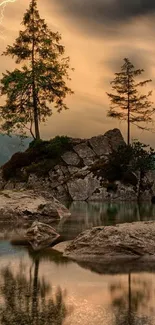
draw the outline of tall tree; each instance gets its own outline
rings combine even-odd
[[[16,131],[24,132],[25,128],[29,128],[33,138],[40,139],[40,133],[39,126],[40,122],[44,122],[52,113],[52,105],[60,112],[63,109],[68,109],[64,101],[67,94],[72,94],[71,90],[66,83],[69,79],[70,61],[69,57],[64,57],[65,49],[60,43],[61,39],[61,35],[57,32],[52,32],[47,26],[44,19],[41,19],[37,7],[37,0],[31,0],[29,8],[26,12],[23,19],[24,30],[20,31],[18,37],[12,46],[7,46],[7,48],[3,55],[15,57],[17,65],[25,62],[21,69],[16,69],[12,72],[8,71],[2,76],[1,83],[1,95],[6,95],[6,101],[5,105],[1,106],[1,115],[4,122],[2,125],[2,129],[10,133]],[[35,130],[33,133],[33,125]]]
[[[134,65],[130,61],[125,57],[123,66],[121,68],[121,72],[115,74],[115,79],[111,82],[112,88],[116,93],[106,93],[110,99],[111,105],[108,114],[109,117],[116,118],[120,120],[127,120],[127,143],[130,144],[130,127],[131,123],[137,126],[142,129],[146,129],[144,126],[140,126],[137,124],[148,122],[146,123],[152,122],[152,116],[155,110],[152,106],[153,103],[150,100],[150,96],[152,95],[152,91],[150,91],[146,94],[140,93],[138,88],[145,86],[153,80],[147,80],[141,81],[137,83],[136,78],[140,76],[144,71],[143,69],[135,69]]]

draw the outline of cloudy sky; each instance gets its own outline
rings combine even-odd
[[[72,79],[71,86],[75,94],[67,99],[70,110],[63,112],[59,114],[53,111],[53,115],[47,123],[41,126],[43,138],[50,138],[58,134],[79,137],[90,137],[94,135],[102,134],[110,128],[119,127],[126,137],[126,123],[107,118],[107,112],[109,104],[106,91],[110,91],[110,82],[113,78],[114,72],[118,72],[123,62],[123,58],[127,57],[134,63],[136,68],[145,68],[144,78],[151,77],[153,81],[151,87],[154,92],[153,99],[155,103],[155,0],[38,0],[38,7],[40,11],[40,15],[45,18],[50,28],[54,31],[59,31],[62,35],[62,42],[66,48],[66,54],[70,56],[72,66],[75,70],[71,75]],[[0,37],[0,52],[4,50],[7,44],[12,44],[19,31],[22,27],[20,24],[22,20],[24,12],[29,5],[29,0],[17,0],[13,3],[9,3],[5,9],[4,17],[0,27],[1,32]],[[132,138],[138,138],[145,143],[149,143],[155,147],[155,133],[143,132],[132,127]],[[5,72],[6,69],[12,69],[14,65],[12,60],[3,56],[0,61],[0,72]]]

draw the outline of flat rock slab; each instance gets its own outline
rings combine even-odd
[[[65,242],[61,242],[53,246],[53,249],[59,252],[64,253],[64,252],[68,245],[69,246],[71,242],[72,241],[63,241]]]
[[[47,220],[50,221],[58,219],[58,220],[64,217],[70,216],[69,210],[57,200],[53,196],[49,199],[45,198],[42,194],[37,193],[33,191],[27,191],[5,190],[0,192],[0,220],[17,220],[21,219],[30,220],[35,220],[36,217],[39,221],[43,221]]]
[[[91,261],[102,263],[103,261],[112,262],[112,261],[141,259],[142,260],[150,258],[155,261],[155,222],[137,222],[133,223],[120,224],[115,226],[97,227],[93,228],[82,233],[67,247],[64,254],[69,257],[75,260],[86,262],[84,261],[93,262]]]

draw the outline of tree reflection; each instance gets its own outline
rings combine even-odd
[[[0,308],[0,324],[5,325],[62,325],[65,319],[69,312],[65,303],[66,293],[64,290],[63,292],[59,286],[54,294],[51,287],[47,281],[43,277],[40,281],[39,274],[39,258],[36,258],[33,266],[29,270],[29,275],[26,271],[25,266],[21,262],[17,275],[12,271],[10,266],[5,267],[1,272],[2,280],[2,284],[0,289],[1,293],[2,301]]]
[[[132,281],[132,276],[129,272],[128,277],[128,286],[127,290],[126,287],[120,282],[121,283],[111,285],[110,288],[112,300],[112,305],[115,316],[115,324],[118,325],[149,325],[150,321],[148,317],[146,316],[139,316],[138,312],[140,308],[144,309],[148,306],[148,302],[150,298],[151,285],[148,281],[142,280],[138,278],[134,278]]]

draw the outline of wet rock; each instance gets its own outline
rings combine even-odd
[[[37,251],[45,248],[52,245],[56,244],[58,239],[60,236],[56,231],[56,230],[49,225],[39,222],[34,222],[30,228],[26,231],[25,238],[31,245],[34,250]]]
[[[154,257],[155,260],[155,222],[137,222],[133,223],[120,224],[115,226],[98,227],[93,228],[82,233],[66,248],[65,252],[65,256],[68,256],[76,260],[91,261],[97,259],[100,261],[105,261],[121,259],[126,258],[126,259],[135,258]]]

